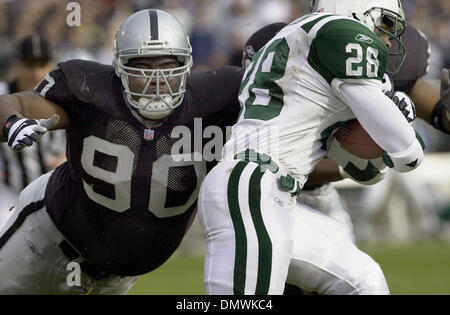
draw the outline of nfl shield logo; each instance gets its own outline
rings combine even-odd
[[[146,129],[144,131],[144,139],[148,141],[150,141],[154,139],[154,130]]]

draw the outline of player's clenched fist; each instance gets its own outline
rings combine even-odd
[[[55,114],[51,117],[47,119],[37,119],[19,118],[15,115],[11,116],[6,122],[3,127],[3,132],[4,136],[8,139],[8,146],[12,148],[15,152],[20,151],[27,146],[31,146],[34,142],[39,141],[42,135],[46,133],[49,129],[53,129],[58,123],[60,119],[60,116]]]

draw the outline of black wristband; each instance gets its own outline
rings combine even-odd
[[[15,115],[13,115],[8,118],[3,126],[2,130],[4,138],[8,138],[8,135],[11,128],[14,123],[20,119]]]
[[[435,106],[431,115],[430,120],[433,126],[437,129],[438,129],[447,134],[450,134],[450,130],[448,130],[445,126],[442,115],[444,109],[445,111],[446,109],[444,103],[440,99]]]

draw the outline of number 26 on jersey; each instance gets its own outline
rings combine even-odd
[[[351,77],[352,76],[358,77],[365,76],[372,78],[376,78],[378,75],[379,64],[378,57],[378,49],[369,46],[367,49],[363,48],[359,43],[348,43],[346,46],[346,53],[351,54],[351,57],[347,58],[346,63],[346,75]]]

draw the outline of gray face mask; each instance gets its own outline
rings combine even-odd
[[[121,78],[126,99],[129,105],[145,119],[160,120],[166,117],[183,102],[187,79],[193,64],[189,39],[181,23],[173,16],[161,10],[143,10],[135,13],[126,20],[119,29],[116,35],[114,49],[114,59],[113,64],[117,75]],[[182,66],[168,69],[144,69],[125,66],[130,59],[142,57],[160,57],[163,56],[175,56]],[[130,77],[137,77],[145,80],[145,84],[141,91],[131,91],[130,86]],[[180,84],[171,88],[168,81],[176,81]]]
[[[182,102],[185,91],[186,81],[190,66],[186,65],[184,66],[168,69],[144,69],[125,66],[121,66],[122,72],[122,81],[127,101],[142,117],[149,119],[158,120],[163,118],[173,111]],[[145,84],[141,91],[132,91],[130,87],[130,78],[133,77],[141,78],[145,80]],[[174,88],[168,81],[173,81],[178,82]]]

